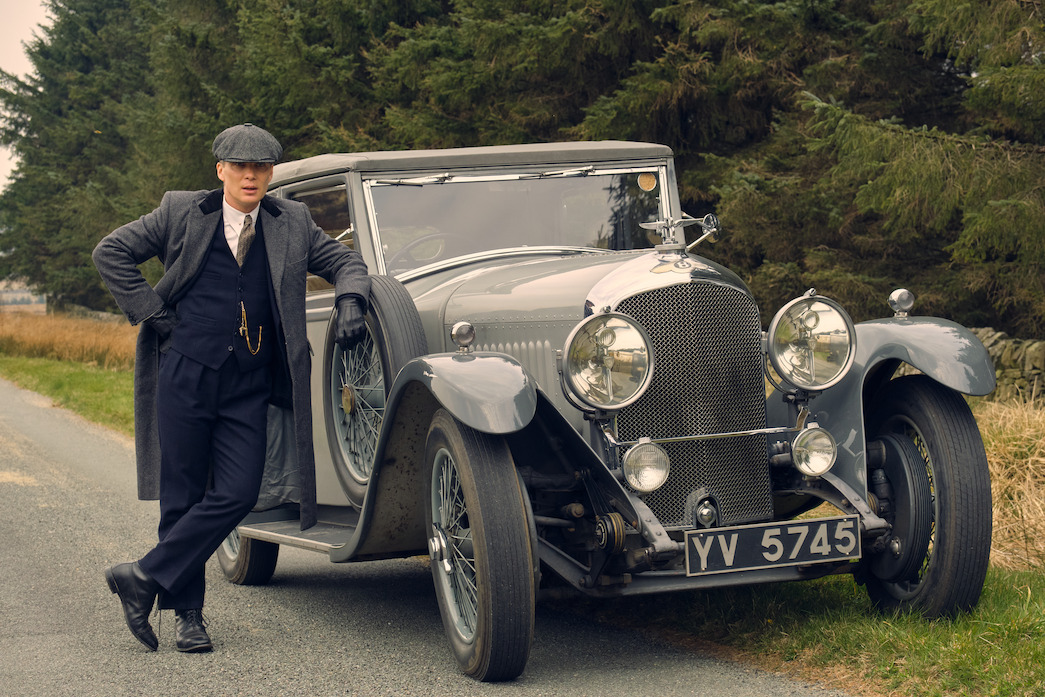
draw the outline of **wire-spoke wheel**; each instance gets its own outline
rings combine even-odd
[[[331,393],[337,400],[332,404],[334,411],[334,427],[347,471],[357,483],[366,484],[372,470],[374,453],[384,414],[385,400],[385,377],[372,332],[368,329],[365,336],[360,343],[344,352],[336,343],[333,348],[332,364],[336,367],[331,372]]]
[[[928,486],[922,490],[929,500],[912,501],[910,506],[927,508],[930,520],[924,554],[896,578],[879,578],[872,562],[866,579],[868,593],[877,606],[884,609],[916,609],[928,617],[945,616],[972,609],[978,603],[987,571],[992,533],[992,508],[989,472],[983,443],[973,415],[960,395],[925,376],[900,377],[890,383],[872,408],[868,432],[907,443],[907,459],[925,470]],[[902,486],[904,482],[889,482],[892,487]]]
[[[412,300],[405,288],[395,279],[385,276],[372,276],[365,338],[345,351],[334,341],[335,315],[331,316],[324,355],[329,356],[324,385],[324,403],[327,434],[335,469],[350,501],[360,507],[373,469],[376,449],[384,417],[386,397],[399,370],[412,359],[428,352],[420,319]]]
[[[427,510],[431,567],[444,628],[462,672],[483,681],[511,680],[524,670],[532,641],[535,607],[535,584],[528,512],[509,451],[503,438],[483,434],[463,425],[442,409],[433,416],[426,445],[426,462],[432,465]]]

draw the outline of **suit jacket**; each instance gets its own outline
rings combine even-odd
[[[305,299],[307,273],[318,275],[334,285],[336,296],[355,295],[366,305],[370,284],[365,263],[359,254],[329,237],[314,223],[304,203],[265,196],[258,214],[264,236],[275,305],[284,334],[286,367],[290,378],[294,436],[299,474],[302,529],[312,526],[317,518],[310,385],[311,349],[306,338]],[[167,192],[156,210],[113,231],[100,241],[93,253],[93,260],[115,300],[132,324],[139,324],[166,306],[173,306],[197,277],[222,214],[222,191]],[[156,390],[159,350],[157,334],[145,323],[139,331],[135,367],[135,431],[139,499],[158,499],[160,451],[156,418]],[[154,256],[164,265],[164,274],[153,288],[136,267]]]

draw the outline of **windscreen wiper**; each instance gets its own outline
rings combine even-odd
[[[444,183],[454,178],[449,172],[446,173],[423,177],[392,179],[377,179],[372,181],[377,184],[399,186],[422,186],[426,184],[433,184]]]
[[[587,176],[595,171],[595,167],[590,165],[589,166],[572,169],[547,171],[529,174],[523,174],[518,177],[521,179],[549,178],[554,177],[570,177]]]

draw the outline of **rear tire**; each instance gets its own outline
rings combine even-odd
[[[237,530],[233,530],[217,550],[218,561],[227,579],[236,585],[264,585],[270,580],[274,573],[278,561],[279,545],[274,543],[241,537]]]
[[[968,406],[960,395],[925,376],[920,375],[899,378],[890,382],[872,408],[868,432],[881,436],[889,434],[912,441],[928,476],[931,518],[930,539],[923,561],[905,580],[885,580],[875,577],[872,564],[866,578],[867,592],[877,607],[888,610],[914,608],[929,617],[948,616],[973,609],[979,600],[987,571],[992,536],[992,499],[987,459],[978,427]]]

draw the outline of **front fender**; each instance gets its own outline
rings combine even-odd
[[[525,369],[508,355],[490,352],[476,352],[468,354],[435,354],[414,359],[405,365],[396,377],[389,392],[373,467],[356,527],[348,543],[331,551],[330,557],[333,562],[423,554],[426,548],[425,507],[426,484],[431,476],[423,459],[429,423],[436,410],[443,407],[464,424],[479,431],[499,435],[517,432],[532,421],[537,407],[537,385]]]
[[[977,337],[965,327],[944,319],[929,317],[892,318],[869,321],[857,325],[857,366],[862,365],[864,375],[880,362],[891,359],[897,359],[911,365],[942,384],[964,394],[983,397],[993,391],[996,385],[994,366],[987,351]]]
[[[404,389],[408,383],[421,383],[443,407],[464,424],[479,431],[492,434],[505,434],[518,431],[531,421],[536,410],[537,400],[536,382],[515,359],[505,354],[490,352],[436,354],[415,359],[402,368],[390,392],[389,407],[394,411]]]
[[[995,375],[992,361],[979,339],[963,326],[941,318],[918,317],[914,318],[887,318],[857,324],[857,352],[853,367],[845,379],[812,400],[809,407],[818,423],[832,432],[839,446],[838,457],[833,472],[862,494],[866,494],[866,440],[864,410],[866,396],[891,377],[898,362],[907,363],[942,384],[964,394],[979,396],[988,394],[995,388]],[[775,392],[767,404],[771,425],[785,425],[788,411]]]

